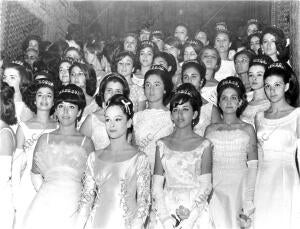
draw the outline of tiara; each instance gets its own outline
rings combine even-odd
[[[11,63],[19,65],[24,66],[24,63],[22,61],[18,60],[15,60],[11,61]]]
[[[200,42],[202,41],[194,40],[189,40],[185,43],[188,44],[189,44],[192,45],[190,44],[195,45],[200,45]]]
[[[230,34],[230,32],[227,28],[225,29],[215,28],[217,29],[215,29],[217,33],[225,33]]]
[[[74,59],[72,64],[77,64],[75,63],[84,64],[86,65],[86,63],[81,59]]]
[[[279,68],[285,70],[285,68],[283,64],[279,62],[277,62],[270,64],[268,67],[268,69],[275,68]]]
[[[189,63],[194,63],[199,65],[200,63],[196,60],[188,60],[184,61],[182,66]]]
[[[155,30],[152,32],[152,36],[154,34],[162,34],[164,33],[160,30]]]
[[[178,90],[174,93],[177,94],[185,94],[191,97],[192,97],[192,95],[190,91],[185,89],[186,90]]]
[[[221,25],[225,26],[226,28],[227,26],[226,22],[222,21],[223,22],[218,22],[217,21],[216,26]]]
[[[147,45],[152,47],[153,49],[154,47],[154,43],[153,42],[148,40],[145,40],[141,42],[141,46],[143,46]]]
[[[54,87],[54,83],[48,80],[44,79],[39,79],[38,81],[37,79],[37,84],[44,84],[50,86],[50,87]]]
[[[238,84],[239,83],[233,80],[225,79],[226,80],[222,81],[220,86],[231,85],[235,86],[239,88],[241,86]]]
[[[258,23],[258,20],[256,19],[249,19],[247,22],[248,26],[250,24],[254,24]]]
[[[61,57],[60,62],[66,62],[64,61],[69,62],[72,64],[74,63],[74,59],[69,57]]]
[[[63,93],[67,93],[74,94],[79,96],[83,95],[82,94],[80,91],[72,89],[66,88],[67,89],[63,89],[59,91],[59,95]]]
[[[121,79],[123,82],[124,80],[124,79],[120,74],[113,72],[109,72],[111,73],[107,73],[103,78],[103,79],[106,78],[106,80],[111,79],[109,78],[115,77]]]
[[[268,64],[266,60],[261,58],[255,58],[257,59],[253,59],[252,62],[253,63],[260,63],[266,65]]]
[[[157,69],[163,71],[168,72],[166,68],[164,66],[160,65],[152,65],[151,68],[151,70]]]

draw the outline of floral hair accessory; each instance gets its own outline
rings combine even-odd
[[[74,94],[80,96],[83,94],[79,91],[72,89],[65,88],[67,89],[63,89],[59,91],[59,95],[63,93],[67,93]]]
[[[129,101],[126,102],[123,98],[121,101],[125,108],[127,114],[128,113],[130,116],[131,114],[130,107],[128,106],[132,103]]]
[[[285,68],[283,64],[279,62],[277,62],[270,64],[268,67],[268,69],[275,68],[279,68],[283,70],[285,70]]]
[[[151,70],[157,69],[163,71],[168,72],[166,68],[161,65],[153,65],[152,67],[151,65]]]

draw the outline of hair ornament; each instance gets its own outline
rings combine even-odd
[[[106,78],[106,80],[107,80],[113,77],[118,78],[122,81],[124,81],[124,77],[123,79],[122,76],[117,73],[113,72],[109,72],[111,73],[107,73],[104,77],[103,79]]]
[[[74,59],[69,57],[61,57],[60,63],[61,62],[70,62],[71,64],[71,66],[74,62]]]
[[[247,22],[248,25],[253,24],[257,24],[258,22],[258,20],[256,19],[249,19]]]
[[[200,64],[199,61],[198,62],[195,58],[194,60],[187,60],[183,62],[183,65],[190,63],[194,63],[199,65]]]
[[[186,44],[191,45],[201,45],[201,41],[196,40],[192,39],[191,40],[187,40],[186,43]]]
[[[13,60],[11,63],[19,65],[24,66],[24,63],[22,61],[18,60]]]
[[[67,93],[74,94],[79,96],[83,95],[82,94],[80,91],[72,89],[66,88],[67,89],[63,89],[59,91],[59,95],[63,93]]]
[[[152,35],[162,35],[164,33],[160,30],[154,30],[152,33]]]
[[[86,65],[86,63],[82,60],[84,59],[74,59],[73,64],[77,64],[77,63]]]
[[[256,58],[252,60],[252,63],[258,63],[266,65],[268,64],[266,60],[262,58]]]
[[[54,83],[53,82],[46,79],[40,79],[36,80],[37,84],[43,84],[47,85],[51,87],[54,87]]]
[[[189,96],[192,97],[192,95],[190,91],[185,89],[186,90],[178,90],[174,93],[177,94],[184,94]]]
[[[151,70],[153,70],[157,69],[163,71],[168,72],[166,68],[161,65],[152,65],[151,68]]]
[[[279,68],[283,70],[285,70],[285,68],[283,64],[279,62],[277,62],[270,64],[268,67],[268,69],[275,68]]]
[[[130,107],[128,106],[132,103],[129,101],[126,102],[123,98],[121,101],[125,108],[126,112],[130,115],[131,115]]]
[[[231,85],[238,88],[240,87],[237,81],[232,80],[228,79],[224,79],[226,80],[222,81],[220,87],[227,85]]]
[[[141,42],[141,47],[145,46],[149,46],[153,48],[154,48],[154,43],[153,42],[148,40],[145,40]]]

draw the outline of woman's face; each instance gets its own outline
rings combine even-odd
[[[117,65],[117,72],[125,77],[130,77],[132,73],[133,69],[133,61],[130,56],[126,56],[120,60]]]
[[[70,58],[74,60],[78,60],[82,58],[81,57],[78,51],[77,51],[73,49],[72,50],[68,50],[65,55],[65,57]]]
[[[70,79],[71,83],[77,85],[77,86],[83,88],[81,89],[85,89],[86,85],[86,77],[84,73],[81,69],[80,67],[76,66],[74,66],[71,70],[70,75]]]
[[[60,125],[67,126],[71,126],[75,125],[76,121],[76,119],[80,116],[79,107],[76,105],[72,103],[66,102],[63,101],[62,103],[58,104],[55,110],[55,113],[60,123]]]
[[[187,30],[187,28],[183,26],[180,26],[180,25],[176,27],[174,33],[174,37],[180,38],[178,39],[183,43],[188,39]]]
[[[270,101],[271,103],[275,103],[280,101],[283,99],[285,99],[285,93],[288,89],[289,88],[289,84],[285,84],[282,77],[281,77],[277,75],[273,75],[269,76],[265,79],[264,84],[265,92],[267,97]]]
[[[191,60],[195,60],[197,58],[197,54],[193,47],[191,46],[189,46],[185,48],[184,51],[184,61]]]
[[[250,24],[247,29],[247,34],[248,36],[258,31],[258,28],[256,24]]]
[[[89,49],[88,50],[85,46],[84,49],[84,57],[87,62],[91,64],[92,64],[95,59],[97,58],[95,54],[95,53],[90,52]]]
[[[111,81],[107,83],[104,93],[104,102],[106,103],[113,95],[118,94],[122,94],[124,93],[124,89],[121,83],[116,81]]]
[[[31,50],[27,50],[25,54],[24,59],[26,62],[32,66],[34,62],[38,60],[38,52],[34,49],[29,49]]]
[[[115,105],[116,106],[111,106],[106,109],[105,114],[105,123],[107,132],[110,138],[115,139],[119,138],[127,134],[127,130],[131,125],[131,120],[127,120],[127,116],[126,115],[119,106]]]
[[[172,119],[174,123],[177,128],[184,128],[188,126],[192,126],[192,122],[195,117],[196,119],[197,113],[198,112],[194,112],[190,102],[186,102],[173,108],[172,113]]]
[[[249,68],[248,76],[250,85],[250,86],[253,90],[257,90],[264,87],[264,81],[263,77],[265,70],[265,68],[263,66],[259,65],[254,65]]]
[[[258,51],[261,46],[260,45],[260,41],[259,37],[255,36],[253,36],[250,40],[250,49],[253,50],[257,55],[258,53]]]
[[[185,70],[183,73],[183,78],[182,76],[183,83],[190,83],[195,86],[195,88],[199,91],[201,89],[203,82],[202,78],[201,78],[200,74],[197,69],[193,67],[190,67],[186,69]]]
[[[214,49],[205,49],[203,52],[202,57],[201,55],[201,60],[202,60],[206,67],[206,69],[215,70],[217,67],[217,61],[218,55]]]
[[[17,70],[13,68],[7,68],[4,70],[3,77],[3,81],[7,83],[8,85],[12,87],[16,90],[19,91],[19,86],[21,81],[21,77],[18,70]]]
[[[262,49],[265,54],[271,57],[272,56],[277,55],[277,51],[276,44],[275,45],[276,40],[275,36],[269,33],[265,34],[262,40]]]
[[[165,93],[164,84],[160,76],[156,75],[157,74],[152,74],[146,79],[144,84],[145,86],[145,94],[149,102],[156,102],[161,101],[162,103],[164,94]]]
[[[35,101],[37,108],[37,110],[42,110],[49,111],[52,107],[54,104],[54,97],[53,92],[50,88],[46,87],[45,87],[38,89],[38,90],[36,94],[36,101]]]
[[[28,46],[28,48],[33,48],[31,49],[39,50],[39,44],[37,40],[30,40]]]
[[[208,42],[207,34],[205,32],[201,31],[197,34],[196,33],[195,39],[196,39],[202,42],[205,46],[208,45],[209,41]]]
[[[220,53],[228,52],[229,49],[231,45],[231,42],[230,42],[228,34],[224,33],[220,33],[216,36],[215,41],[215,47],[219,52]]]
[[[237,56],[234,63],[235,64],[235,68],[238,75],[239,74],[247,73],[249,69],[249,61],[250,63],[249,57],[245,54],[241,54]]]
[[[153,62],[153,65],[160,65],[166,68],[167,69],[168,69],[168,65],[167,61],[163,58],[159,56],[155,58]]]
[[[163,51],[164,45],[164,41],[161,39],[155,36],[152,37],[152,42],[156,44],[159,50],[159,51]]]
[[[177,61],[178,59],[178,57],[180,53],[180,50],[174,46],[173,46],[166,44],[164,46],[164,51],[174,56]]]
[[[69,62],[62,62],[59,67],[59,78],[63,85],[66,85],[70,83],[70,78],[69,69],[71,65]]]
[[[147,67],[152,65],[153,59],[153,52],[151,48],[150,47],[146,47],[140,51],[140,54],[139,59],[142,66]]]
[[[124,43],[124,50],[126,51],[130,51],[134,53],[136,53],[137,45],[137,39],[136,41],[135,37],[129,36],[125,38]]]
[[[232,88],[226,88],[222,93],[220,97],[219,105],[224,114],[236,113],[236,112],[238,108],[241,104],[242,102],[239,98],[238,93]]]

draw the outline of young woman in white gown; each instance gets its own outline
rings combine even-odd
[[[145,154],[139,151],[127,142],[127,137],[128,131],[132,124],[133,108],[132,102],[122,95],[114,95],[108,102],[105,112],[105,122],[107,131],[110,138],[110,144],[104,149],[97,151],[89,156],[84,181],[84,186],[81,197],[81,203],[79,207],[79,219],[78,228],[95,229],[110,229],[114,228],[123,229],[139,229],[144,228],[144,223],[149,211],[150,201],[150,178],[151,176],[149,160]]]
[[[170,76],[167,70],[163,66],[157,65],[153,65],[150,70],[146,73],[144,86],[145,90],[145,94],[147,98],[148,104],[148,108],[143,111],[138,112],[134,115],[133,119],[134,139],[137,146],[139,150],[145,153],[149,158],[151,167],[151,171],[153,172],[154,166],[156,146],[156,141],[161,138],[170,134],[173,130],[173,124],[171,120],[171,114],[166,106],[169,102],[170,97],[172,89],[172,81]]]
[[[107,101],[115,94],[122,94],[128,98],[129,94],[129,86],[125,78],[121,75],[117,73],[108,73],[103,79],[100,84],[99,90],[95,97],[95,100],[99,107],[96,111],[88,115],[84,121],[80,128],[80,132],[85,135],[91,138],[94,144],[96,150],[103,149],[109,145],[109,138],[106,130],[105,123],[105,118],[104,113],[106,106]]]
[[[206,69],[205,65],[202,61],[192,60],[188,60],[190,61],[185,61],[182,66],[182,82],[185,83],[190,83],[195,86],[196,90],[201,94],[202,87],[205,85],[206,81],[205,77]],[[218,110],[216,106],[212,102],[208,101],[204,98],[202,98],[202,101],[203,105],[201,106],[200,117],[199,121],[195,127],[194,128],[195,133],[196,133],[201,136],[204,136],[204,133],[207,126],[220,120],[220,115]]]
[[[279,62],[275,62],[268,67],[264,75],[264,86],[267,97],[271,104],[270,108],[260,115],[256,117],[256,127],[259,144],[261,146],[263,155],[259,165],[257,181],[255,193],[255,205],[254,228],[288,228],[293,229],[300,228],[300,185],[299,174],[295,163],[296,151],[299,153],[300,147],[299,143],[300,135],[300,108],[296,106],[296,102],[299,97],[299,83],[295,75],[290,71],[288,66]]]
[[[213,164],[212,168],[213,182],[213,191],[212,198],[210,202],[210,208],[214,225],[216,228],[229,229],[240,228],[251,224],[254,208],[253,201],[257,167],[257,156],[256,135],[253,126],[240,120],[239,116],[245,108],[247,104],[245,93],[246,93],[245,87],[240,79],[236,77],[228,77],[220,82],[217,88],[218,98],[218,105],[223,117],[220,123],[212,124],[206,129],[205,135],[213,144]]]
[[[17,148],[13,158],[12,169],[12,178],[14,193],[14,199],[16,211],[16,228],[22,229],[22,225],[23,219],[30,204],[36,194],[36,191],[32,183],[30,173],[32,165],[33,153],[35,146],[39,138],[43,134],[48,133],[56,129],[57,125],[56,121],[50,117],[54,111],[53,109],[55,93],[54,83],[52,81],[45,79],[40,79],[34,81],[27,89],[24,93],[24,99],[25,103],[36,116],[25,122],[20,121],[18,127],[16,136],[17,140]]]
[[[15,215],[14,210],[12,195],[11,173],[12,155],[15,150],[16,146],[16,142],[15,135],[13,131],[9,126],[17,123],[17,119],[15,114],[14,99],[14,89],[4,82],[1,82],[0,101],[0,110],[1,114],[0,119],[0,140],[1,144],[0,153],[0,169],[1,167],[0,176],[0,204],[0,213],[1,217],[0,224],[0,228],[7,229],[13,229],[14,215]]]
[[[76,128],[76,122],[80,120],[83,111],[85,106],[85,97],[83,91],[76,85],[70,84],[61,88],[54,105],[55,113],[59,121],[59,125],[58,129],[50,133],[44,134],[40,137],[35,147],[31,173],[33,183],[37,193],[26,213],[22,228],[27,229],[38,229],[42,228],[47,229],[73,229],[77,207],[79,202],[82,185],[81,184],[81,179],[85,170],[86,161],[90,152],[94,151],[94,147],[92,141],[87,137],[82,135]]]
[[[177,228],[188,229],[211,228],[210,218],[207,200],[212,188],[211,174],[212,164],[212,145],[208,140],[196,134],[193,129],[199,120],[199,116],[201,104],[201,98],[199,93],[192,84],[187,83],[179,86],[171,100],[170,105],[170,109],[172,113],[172,119],[175,125],[174,133],[157,141],[155,163],[152,191],[153,202],[149,228],[158,229],[160,228],[165,229]]]
[[[250,64],[248,76],[249,77],[249,81],[251,88],[253,91],[253,96],[252,100],[249,101],[248,105],[241,115],[241,120],[253,125],[254,126],[255,115],[260,112],[266,110],[270,107],[270,103],[265,94],[264,87],[264,78],[263,80],[264,73],[267,67],[271,62],[272,64],[272,59],[269,57],[265,55],[260,55],[262,56],[255,56]]]

